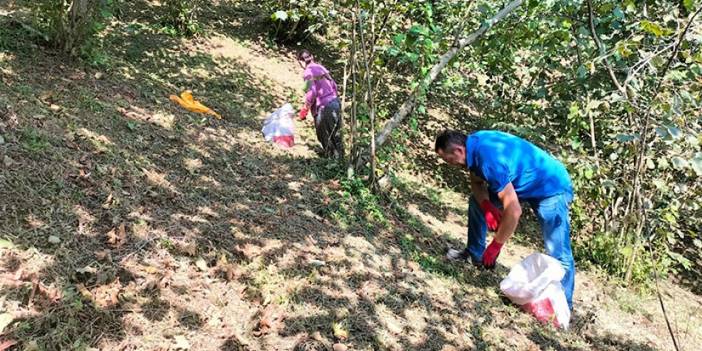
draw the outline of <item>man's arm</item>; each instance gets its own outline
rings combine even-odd
[[[500,243],[504,243],[509,239],[516,229],[522,212],[518,197],[511,182],[506,185],[502,191],[497,194],[503,206],[501,221],[497,232],[494,239],[495,240]]]
[[[476,200],[479,205],[485,200],[489,200],[489,195],[484,180],[476,176],[471,172],[470,175],[471,191]]]

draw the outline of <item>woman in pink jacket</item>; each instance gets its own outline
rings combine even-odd
[[[304,69],[303,76],[306,86],[305,102],[299,116],[302,121],[310,110],[313,114],[317,138],[322,145],[325,157],[332,157],[343,160],[344,154],[342,136],[341,131],[342,123],[340,102],[337,95],[337,86],[335,82],[331,77],[327,69],[314,61],[314,58],[310,52],[306,50],[301,50],[298,55],[298,59],[301,65]]]

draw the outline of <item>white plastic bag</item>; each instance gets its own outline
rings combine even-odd
[[[567,303],[564,289],[560,282],[566,273],[558,260],[545,254],[533,253],[512,268],[507,277],[500,282],[500,290],[514,303],[520,305],[522,309],[532,314],[541,322],[552,323],[557,327],[568,328],[571,313]]]
[[[294,146],[294,123],[293,118],[295,114],[295,110],[290,103],[287,103],[269,115],[264,122],[262,132],[266,141],[275,143],[284,148],[288,148]]]

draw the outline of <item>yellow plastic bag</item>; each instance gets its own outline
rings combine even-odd
[[[175,95],[170,95],[170,100],[175,102],[184,108],[188,110],[193,112],[212,115],[218,119],[222,119],[221,115],[209,108],[193,98],[192,91],[188,90],[182,92],[179,97]]]

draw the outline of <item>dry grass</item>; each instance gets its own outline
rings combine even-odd
[[[105,42],[113,61],[102,70],[67,62],[32,47],[30,41],[18,40],[2,55],[0,149],[0,262],[2,278],[0,308],[14,318],[0,338],[17,341],[23,349],[58,350],[96,348],[108,350],[143,349],[240,350],[325,350],[339,342],[354,350],[570,349],[645,350],[670,348],[654,299],[635,295],[631,291],[615,289],[586,272],[579,272],[574,326],[570,332],[559,332],[540,326],[500,297],[497,285],[509,266],[534,249],[525,238],[507,248],[495,273],[443,261],[446,245],[459,245],[464,235],[463,195],[435,187],[430,180],[402,174],[388,199],[377,199],[337,179],[339,166],[317,158],[311,126],[302,124],[298,145],[288,153],[265,144],[259,134],[260,117],[294,94],[298,72],[290,54],[267,49],[241,34],[241,25],[219,23],[212,39],[176,40],[153,31],[146,15],[135,14],[133,23],[115,23]],[[694,345],[702,341],[699,317],[700,298],[673,286],[668,289],[683,344]],[[184,112],[168,101],[168,95],[187,88],[225,118],[219,121]],[[0,36],[18,37],[18,28],[0,20]],[[220,13],[236,14],[239,9],[226,7]]]

